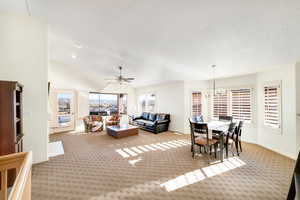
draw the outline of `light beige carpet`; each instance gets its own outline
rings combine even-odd
[[[243,153],[238,157],[232,157],[222,163],[212,164],[208,166],[206,158],[202,156],[192,159],[189,142],[189,135],[179,135],[169,132],[156,135],[141,130],[139,135],[120,139],[114,139],[103,132],[99,134],[58,134],[51,136],[51,141],[63,140],[65,155],[54,157],[47,162],[33,166],[32,183],[32,200],[60,199],[71,200],[83,199],[87,200],[106,199],[141,199],[145,200],[192,199],[247,199],[252,200],[256,199],[267,200],[285,199],[287,194],[295,161],[253,144],[243,144]]]

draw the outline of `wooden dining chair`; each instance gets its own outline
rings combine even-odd
[[[228,154],[229,146],[230,146],[232,150],[232,147],[234,142],[233,137],[234,139],[234,134],[236,133],[236,129],[237,127],[235,122],[231,122],[228,129],[225,134],[224,136],[225,138],[224,143],[224,147],[226,152],[226,156],[228,159]]]
[[[232,139],[234,142],[237,154],[239,157],[240,152],[242,152],[241,139],[242,132],[242,128],[244,123],[243,121],[240,121],[238,125],[235,129],[235,133],[234,134],[232,137]]]
[[[244,121],[240,121],[236,131],[237,138],[235,142],[235,143],[237,150],[238,156],[239,154],[239,147],[241,152],[242,152],[241,138],[242,130],[242,129],[244,125]]]
[[[217,157],[217,150],[218,140],[216,139],[211,138],[210,140],[209,136],[208,127],[206,123],[196,123],[190,120],[191,137],[192,153],[192,157],[195,158],[195,146],[199,146],[199,148],[204,147],[205,152],[206,152],[208,155],[209,149],[211,153],[211,147],[214,146],[214,149],[215,157]],[[195,125],[197,125],[197,133],[201,135],[196,136],[195,133]]]
[[[300,166],[300,152],[299,152],[298,156],[294,170],[293,175],[292,173],[292,178],[288,194],[287,199],[288,200],[299,200],[300,198]]]
[[[201,146],[195,143],[195,139],[197,136],[195,134],[195,122],[191,121],[191,119],[189,119],[191,136],[191,148],[192,156],[194,159],[195,151],[195,146],[199,146],[200,154],[201,152]]]

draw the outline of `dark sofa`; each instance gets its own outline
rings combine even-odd
[[[153,113],[143,112],[141,116],[133,118],[133,122],[141,128],[141,129],[149,131],[157,134],[165,131],[168,131],[168,129],[170,121],[170,114],[158,113]]]

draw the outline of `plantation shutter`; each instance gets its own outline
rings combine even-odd
[[[233,117],[233,119],[238,120],[251,122],[251,89],[235,89],[231,90],[231,114]]]
[[[202,96],[201,92],[193,92],[192,95],[192,114],[193,116],[197,116],[202,115]]]
[[[228,97],[228,93],[226,92],[219,92],[221,93],[216,93],[213,98],[213,118],[218,118],[220,116],[228,116],[228,110],[229,106]]]
[[[280,85],[275,85],[277,86],[265,86],[264,89],[264,103],[265,107],[264,124],[267,125],[278,128],[280,128]]]

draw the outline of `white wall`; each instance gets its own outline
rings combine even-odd
[[[292,158],[296,158],[296,108],[295,75],[295,65],[287,65],[280,68],[257,74],[257,94],[258,110],[257,114],[258,118],[258,130],[257,128],[258,138],[257,143],[270,149],[290,157]],[[264,95],[263,88],[264,84],[273,81],[282,81],[282,126],[281,131],[264,126]]]
[[[0,80],[7,80],[18,81],[24,85],[24,108],[23,112],[24,120],[24,150],[27,151],[33,150],[33,162],[40,162],[48,160],[47,153],[48,134],[47,123],[47,38],[47,25],[34,18],[23,15],[17,15],[10,13],[0,12],[0,19]]]
[[[155,93],[156,95],[156,101],[155,112],[164,113],[169,113],[171,116],[171,121],[170,125],[169,130],[184,133],[184,119],[185,121],[184,116],[185,109],[184,108],[184,82],[180,81],[179,82],[175,82],[171,83],[154,85],[146,87],[136,88],[136,102],[138,102],[138,99],[140,95],[150,93]],[[141,113],[140,109],[138,113]]]

